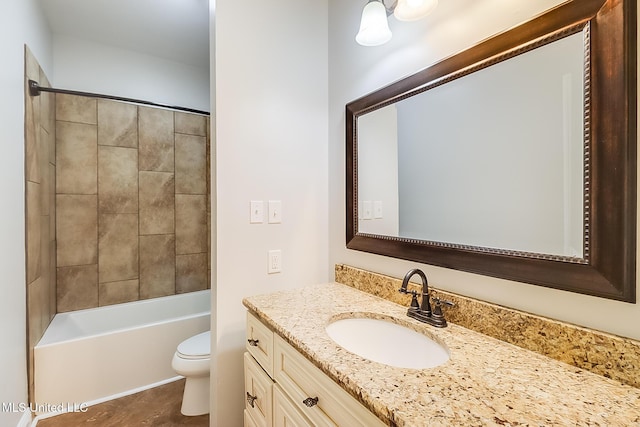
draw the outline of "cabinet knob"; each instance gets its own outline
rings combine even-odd
[[[318,397],[314,397],[314,398],[309,397],[305,399],[304,399],[302,403],[306,405],[308,407],[312,407],[318,404]]]
[[[257,400],[257,396],[253,396],[248,392],[246,392],[246,399],[248,404],[253,408],[255,407],[253,403]]]
[[[249,339],[247,340],[250,346],[258,346],[259,340],[257,339]]]

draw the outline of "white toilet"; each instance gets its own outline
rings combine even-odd
[[[181,409],[182,415],[191,416],[201,415],[209,413],[210,347],[210,331],[199,334],[187,339],[178,345],[172,361],[172,368],[180,375],[184,376],[186,380]]]

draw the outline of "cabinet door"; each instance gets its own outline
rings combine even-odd
[[[299,411],[283,392],[277,383],[273,390],[274,408],[273,412],[274,418],[273,427],[313,427],[314,425],[303,415]]]
[[[272,427],[273,381],[269,377],[248,352],[244,352],[244,359],[245,397],[245,409],[250,415],[255,423],[256,427]]]
[[[258,427],[258,425],[246,409],[244,411],[244,427]]]
[[[246,347],[249,352],[268,374],[273,378],[273,339],[274,335],[272,331],[252,314],[247,311],[246,326]]]

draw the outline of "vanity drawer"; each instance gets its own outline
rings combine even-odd
[[[299,410],[289,399],[278,384],[274,384],[274,389],[273,395],[274,403],[274,418],[273,427],[287,427],[291,426],[300,427],[313,427],[313,425]]]
[[[257,318],[249,312],[247,312],[246,343],[246,347],[248,351],[269,375],[273,378],[273,338],[275,334]]]
[[[279,336],[274,335],[274,378],[300,411],[316,426],[362,426],[366,427],[381,426],[386,425],[302,355]]]
[[[244,356],[245,405],[245,410],[250,415],[257,427],[272,427],[273,392],[273,381],[247,351]]]

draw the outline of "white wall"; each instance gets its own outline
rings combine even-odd
[[[365,2],[346,2],[339,0],[330,0],[329,16],[330,88],[329,129],[330,229],[330,269],[336,263],[344,263],[401,278],[410,267],[422,267],[427,274],[430,282],[436,287],[533,313],[633,338],[640,339],[640,330],[637,326],[640,315],[640,305],[619,302],[425,265],[345,249],[344,136],[344,105],[350,101],[455,53],[493,34],[511,27],[561,2],[557,0],[534,2],[515,2],[507,0],[489,0],[472,2],[461,0],[441,1],[435,12],[425,20],[409,23],[399,23],[390,17],[393,40],[384,46],[370,48],[358,46],[353,39],[358,28],[360,14]]]
[[[24,196],[24,43],[28,45],[48,75],[51,69],[51,49],[49,29],[41,14],[36,0],[4,0],[0,5],[0,53],[2,60],[0,71],[0,154],[0,192],[3,198],[0,210],[0,271],[2,275],[0,282],[0,323],[2,330],[0,338],[0,403],[27,403],[26,338],[26,313]],[[0,425],[10,426],[18,423],[23,414],[0,411]]]
[[[244,396],[242,357],[245,344],[245,310],[241,301],[246,296],[328,281],[328,179],[327,116],[328,106],[327,31],[327,1],[307,2],[292,0],[277,0],[273,2],[239,2],[235,0],[217,0],[215,7],[216,154],[217,204],[217,236],[216,319],[214,323],[215,351],[212,369],[212,425],[225,426],[241,425]],[[266,201],[282,200],[282,224],[249,224],[249,204],[252,199]],[[282,273],[267,275],[267,252],[279,248],[282,252]]]
[[[206,111],[210,110],[209,87],[209,69],[176,62],[146,54],[55,33],[53,45],[53,75],[50,79],[54,87],[66,89],[132,98],[167,105],[191,108]]]

